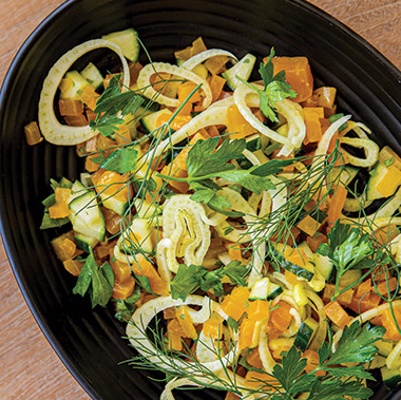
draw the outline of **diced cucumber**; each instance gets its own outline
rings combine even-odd
[[[154,132],[157,128],[158,126],[156,123],[158,119],[161,115],[165,115],[166,117],[166,122],[170,119],[173,114],[172,110],[167,109],[163,109],[146,115],[140,119],[140,122],[146,133],[150,133]]]
[[[129,60],[133,62],[138,60],[140,46],[139,46],[137,33],[135,29],[130,28],[122,31],[115,32],[102,36],[102,39],[110,41],[118,45],[121,49],[125,57]]]
[[[347,166],[344,166],[343,175],[345,179],[345,184],[348,184],[354,180],[357,175],[359,171],[359,169],[360,168],[349,165],[345,165]]]
[[[60,85],[60,98],[64,99],[68,99],[79,100],[82,92],[85,87],[89,85],[89,83],[77,70],[67,71]]]
[[[79,195],[71,200],[69,204],[69,208],[71,212],[70,219],[75,232],[97,239],[99,241],[103,241],[106,233],[105,222],[104,217],[97,202],[96,196],[95,192],[84,189],[83,194]]]
[[[137,216],[142,219],[148,219],[154,216],[159,215],[163,212],[162,211],[160,207],[156,203],[152,201],[148,201],[145,199],[141,199],[137,198],[134,202],[135,207]]]
[[[266,300],[272,300],[282,293],[283,293],[284,288],[279,285],[272,282],[270,282],[268,293]]]
[[[392,350],[394,346],[394,344],[392,341],[382,340],[377,340],[379,341],[375,342],[375,345],[378,349],[378,353],[383,356],[387,357],[390,353]]]
[[[276,297],[283,292],[283,288],[281,286],[270,281],[269,277],[265,277],[255,282],[251,289],[250,295],[249,296],[249,300],[272,300]]]
[[[382,380],[385,386],[389,388],[393,388],[400,385],[401,383],[401,378],[400,371],[397,367],[397,369],[390,369],[386,366],[383,366],[380,370],[381,372]]]
[[[118,197],[117,195],[115,196],[111,196],[103,194],[105,193],[100,192],[99,194],[100,200],[103,206],[108,209],[111,210],[121,216],[125,215],[128,210],[130,207],[130,202],[128,198],[128,197],[123,199]]]
[[[400,185],[401,183],[401,172],[396,167],[392,166],[388,167],[380,162],[378,162],[374,168],[370,172],[370,176],[369,180],[367,184],[367,191],[366,189],[367,200],[374,200],[393,195]],[[379,185],[384,186],[380,183],[385,178],[387,182],[384,192],[378,190]],[[392,179],[387,178],[389,173]],[[385,195],[383,194],[385,191]]]
[[[294,346],[302,351],[306,350],[314,335],[318,328],[319,324],[317,321],[310,317],[301,323],[300,327],[295,337]]]
[[[149,253],[153,252],[153,246],[151,238],[151,230],[149,225],[149,221],[145,219],[135,218],[132,222],[130,227],[123,232],[118,241],[117,245],[121,253],[131,255],[136,253],[140,250]]]
[[[255,282],[252,287],[250,292],[249,299],[250,300],[266,300],[267,298],[270,280],[266,277],[264,277]]]
[[[308,262],[308,265],[303,266],[295,264],[290,261],[284,257],[284,253],[286,249],[293,251],[297,251],[297,249],[291,250],[291,247],[279,243],[274,249],[274,247],[270,248],[272,259],[276,264],[292,273],[298,277],[298,278],[309,282],[313,278],[314,274],[314,268],[312,264]],[[312,252],[306,248],[305,250],[309,253]]]
[[[249,53],[242,58],[233,66],[229,69],[225,71],[222,75],[226,80],[229,87],[233,90],[238,87],[241,83],[241,81],[238,77],[246,81],[248,80],[251,74],[254,67],[256,61],[256,57]]]
[[[89,62],[85,68],[81,71],[81,75],[96,89],[103,84],[104,79],[101,73],[97,67],[91,62]]]
[[[342,287],[347,287],[354,284],[357,281],[361,278],[362,274],[362,273],[361,269],[353,269],[346,271],[339,281],[339,285]]]
[[[89,253],[91,248],[93,249],[99,242],[99,240],[93,237],[91,237],[81,233],[76,233],[74,239],[77,246],[79,248],[84,251],[84,252]]]
[[[384,357],[380,355],[376,355],[373,360],[364,364],[365,368],[370,370],[377,369],[384,367],[386,364],[386,357]]]
[[[287,260],[283,257],[281,262],[281,266],[285,269],[289,271],[298,277],[307,281],[311,281],[314,275],[314,272],[307,269],[301,266],[292,263]]]
[[[335,277],[335,272],[336,270],[334,266],[328,257],[317,253],[315,253],[314,256],[315,269],[322,275],[327,282],[333,282]]]
[[[83,194],[87,193],[89,190],[81,181],[77,180],[75,180],[71,188],[71,195],[69,201],[70,202],[75,198],[80,196]]]

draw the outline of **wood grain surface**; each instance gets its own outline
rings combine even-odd
[[[90,399],[63,365],[39,329],[20,293],[9,264],[2,244],[0,241],[0,302],[1,306],[0,319],[0,400],[22,399],[26,400],[35,399],[43,400],[64,399]],[[309,0],[314,4],[340,20],[363,37],[386,56],[395,65],[401,70],[401,0]],[[2,42],[0,49],[0,83],[2,82],[9,66],[18,49],[27,37],[43,19],[63,2],[59,0],[1,0],[0,9],[0,35]]]

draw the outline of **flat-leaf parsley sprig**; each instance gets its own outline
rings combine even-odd
[[[99,131],[104,136],[112,136],[119,128],[124,121],[123,117],[129,114],[134,115],[146,100],[135,92],[129,89],[126,91],[122,91],[121,82],[121,75],[113,75],[106,88],[97,100],[95,110],[96,116],[95,120],[90,121],[90,125],[91,129]]]
[[[246,143],[245,139],[236,139],[231,141],[226,138],[219,147],[220,138],[212,137],[212,138],[197,141],[188,153],[187,162],[188,177],[178,177],[168,175],[156,174],[167,181],[171,180],[189,183],[190,190],[195,190],[191,198],[197,202],[201,202],[222,213],[227,213],[227,209],[229,205],[226,199],[217,193],[221,188],[215,183],[214,178],[222,178],[240,185],[246,189],[255,193],[276,188],[269,176],[280,172],[287,166],[295,161],[291,159],[280,159],[271,160],[259,166],[254,166],[246,170],[241,169],[237,169],[231,161],[241,157],[246,147]]]
[[[260,100],[260,109],[265,116],[272,122],[279,122],[278,118],[275,113],[275,104],[280,101],[284,100],[286,98],[294,98],[297,96],[297,92],[291,88],[291,85],[286,80],[285,70],[280,71],[276,74],[274,74],[274,68],[272,60],[275,55],[275,51],[273,47],[265,63],[260,63],[259,72],[264,84],[263,91],[256,86],[238,77],[242,82],[257,92]]]
[[[295,400],[300,393],[309,392],[307,400],[338,400],[346,398],[359,399],[369,399],[374,392],[363,384],[363,379],[374,380],[373,376],[365,369],[363,364],[372,361],[378,350],[374,343],[381,339],[385,332],[385,328],[368,324],[361,325],[356,321],[345,328],[335,351],[332,351],[332,342],[324,342],[318,352],[319,360],[316,368],[307,374],[302,373],[308,361],[302,357],[302,353],[293,346],[287,353],[283,354],[282,365],[276,364],[273,368],[272,376],[277,379],[285,392],[271,396],[271,400]]]

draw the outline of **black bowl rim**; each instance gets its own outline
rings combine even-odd
[[[37,324],[45,337],[59,358],[70,373],[91,398],[96,398],[96,390],[76,369],[65,350],[43,319],[30,293],[29,286],[26,285],[13,256],[17,249],[7,240],[11,227],[4,222],[3,213],[4,215],[3,199],[0,197],[0,233],[2,237],[4,246],[11,268],[24,299]],[[7,99],[7,95],[8,89],[20,65],[24,58],[36,41],[49,26],[66,11],[77,3],[85,1],[86,0],[67,0],[55,8],[49,15],[44,18],[22,43],[8,68],[0,88],[0,121]],[[316,5],[303,0],[282,0],[288,3],[292,3],[311,12],[318,18],[328,23],[334,28],[345,34],[373,58],[375,62],[381,64],[392,77],[401,83],[401,71],[385,56],[371,44],[352,29]],[[399,395],[396,394],[386,400],[397,400]]]

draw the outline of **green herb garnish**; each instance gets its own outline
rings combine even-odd
[[[145,102],[144,98],[139,95],[135,92],[130,90],[123,92],[121,89],[120,75],[115,75],[110,80],[108,85],[96,102],[96,107],[94,111],[97,115],[94,121],[90,121],[90,125],[91,129],[99,131],[103,136],[112,136],[119,128],[119,127],[124,121],[123,117],[129,114],[134,114],[141,106]]]
[[[191,197],[194,201],[201,202],[208,205],[211,208],[222,213],[227,213],[227,209],[229,205],[226,199],[218,194],[219,186],[212,180],[219,177],[241,185],[242,187],[255,193],[276,188],[269,176],[281,172],[285,166],[292,164],[295,160],[280,160],[276,159],[259,166],[254,166],[246,170],[236,169],[234,165],[231,161],[241,157],[246,147],[246,141],[243,139],[231,140],[233,141],[226,140],[217,148],[221,138],[213,137],[206,140],[201,140],[197,141],[188,153],[187,163],[188,177],[182,178],[157,174],[161,177],[167,180],[174,180],[183,182],[187,182],[194,193]]]
[[[228,277],[232,283],[242,286],[246,286],[245,276],[249,273],[249,269],[237,261],[233,261],[224,266],[211,271],[202,266],[181,264],[178,269],[176,274],[170,284],[171,294],[172,298],[175,299],[181,298],[184,302],[188,295],[189,295],[200,289],[205,292],[212,290],[216,296],[221,296],[224,292],[222,281],[222,277]]]
[[[100,266],[96,262],[92,249],[90,249],[90,253],[87,257],[78,277],[75,287],[73,289],[73,293],[83,296],[89,291],[92,307],[99,305],[105,307],[111,298],[114,282],[114,273],[109,263],[107,262]]]
[[[272,60],[275,55],[275,50],[272,48],[266,63],[260,63],[259,72],[264,84],[263,91],[254,85],[242,79],[240,80],[258,93],[260,100],[260,109],[265,116],[272,122],[279,122],[278,118],[275,113],[275,104],[280,101],[284,100],[286,98],[294,98],[297,96],[297,92],[292,89],[290,84],[286,82],[285,71],[280,71],[274,75],[274,69]]]
[[[368,233],[362,232],[359,227],[353,227],[347,224],[343,224],[339,221],[336,221],[335,225],[331,228],[328,237],[328,242],[320,245],[317,251],[320,254],[329,258],[336,270],[335,291],[333,300],[346,290],[358,285],[367,276],[371,274],[374,268],[381,264],[390,262],[388,255],[380,248],[375,248],[373,239]],[[351,269],[358,269],[366,271],[361,278],[357,280],[351,285],[340,290],[340,281],[344,274]]]

